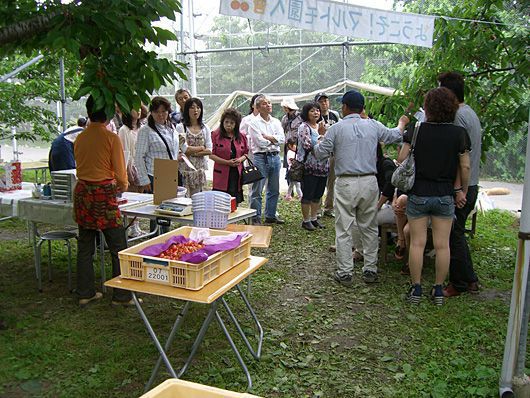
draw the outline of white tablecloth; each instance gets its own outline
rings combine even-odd
[[[22,182],[22,190],[17,190],[4,192],[0,192],[0,215],[10,217],[18,217],[18,204],[19,200],[31,198],[32,196],[32,191],[34,187],[33,183],[28,183]]]

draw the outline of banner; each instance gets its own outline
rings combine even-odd
[[[220,0],[220,14],[264,21],[268,23],[287,25],[303,29],[371,40],[428,47],[432,47],[432,42],[435,16],[404,13],[382,10],[354,5],[323,0]]]

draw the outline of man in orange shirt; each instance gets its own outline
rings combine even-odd
[[[74,218],[79,228],[77,267],[77,292],[79,296],[79,305],[83,307],[90,302],[102,298],[102,293],[95,290],[93,260],[97,231],[102,230],[112,258],[112,273],[113,277],[120,275],[118,252],[127,247],[125,231],[121,221],[117,195],[127,189],[128,183],[123,150],[119,137],[105,128],[109,121],[104,109],[96,109],[94,98],[90,96],[86,103],[87,112],[91,123],[77,138],[74,145],[74,153],[77,166],[77,175],[78,181],[74,193]],[[130,292],[114,288],[112,301],[113,305],[133,305]]]

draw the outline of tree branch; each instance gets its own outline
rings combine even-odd
[[[468,76],[472,77],[476,77],[480,75],[491,73],[509,71],[517,69],[514,67],[510,67],[508,68],[490,69],[483,71],[470,74]]]
[[[42,32],[51,29],[51,21],[57,16],[63,14],[67,14],[67,10],[63,9],[59,9],[52,12],[34,17],[25,21],[17,22],[7,26],[0,28],[0,46],[2,46],[23,40]]]

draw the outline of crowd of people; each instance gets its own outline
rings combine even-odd
[[[436,275],[430,295],[435,305],[443,305],[444,298],[479,290],[464,232],[466,219],[476,202],[481,145],[481,126],[475,113],[464,101],[464,80],[460,74],[452,72],[439,75],[439,86],[428,91],[424,99],[423,112],[415,113],[419,123],[412,123],[408,115],[401,116],[395,127],[387,127],[366,114],[365,97],[356,90],[350,90],[338,99],[342,116],[331,108],[328,94],[320,93],[299,108],[293,98],[284,98],[280,105],[285,113],[281,121],[273,116],[271,100],[265,94],[256,94],[251,98],[249,114],[243,117],[236,108],[226,109],[222,114],[219,127],[212,132],[205,123],[203,102],[182,88],[174,95],[180,111],[174,111],[166,98],[155,96],[147,106],[128,110],[118,109],[112,119],[89,98],[86,105],[90,124],[62,133],[51,148],[72,143],[75,160],[69,158],[67,168],[77,167],[79,183],[75,190],[74,207],[80,232],[78,266],[78,290],[81,306],[101,296],[94,289],[91,261],[97,228],[104,232],[113,259],[113,274],[119,274],[117,252],[126,246],[125,232],[117,221],[119,213],[116,198],[117,191],[154,192],[154,158],[179,160],[179,185],[186,187],[188,197],[206,188],[206,173],[209,158],[214,162],[212,189],[229,193],[239,204],[245,200],[241,175],[246,161],[252,161],[264,178],[249,186],[248,206],[256,211],[253,224],[284,224],[277,211],[280,194],[280,172],[283,164],[288,185],[285,200],[300,199],[300,228],[312,232],[323,229],[322,216],[334,217],[335,231],[336,270],[333,279],[344,286],[352,286],[354,264],[362,262],[362,278],[367,283],[378,282],[379,224],[396,222],[397,230],[395,257],[405,262],[401,272],[410,276],[411,284],[406,296],[411,303],[418,303],[423,296],[421,276],[428,229],[432,229]],[[399,192],[390,182],[397,164],[410,154],[414,134],[415,182],[410,192]],[[395,161],[384,154],[384,145],[396,143],[401,148]],[[294,163],[302,164],[304,172],[301,181],[291,179],[289,169]],[[129,294],[116,290],[115,304],[131,304]],[[130,237],[143,234],[136,222],[129,230]],[[50,166],[61,162],[50,154]],[[449,284],[443,286],[449,273]]]

